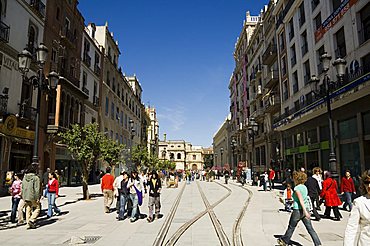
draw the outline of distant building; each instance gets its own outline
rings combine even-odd
[[[228,115],[228,116],[219,128],[217,132],[214,134],[213,139],[213,144],[212,142],[213,147],[214,163],[214,167],[218,169],[222,169],[226,166],[231,167],[232,162],[233,163],[231,150],[230,143],[231,143],[230,134],[231,131],[230,126],[231,114]]]

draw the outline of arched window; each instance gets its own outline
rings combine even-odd
[[[181,153],[178,153],[177,155],[177,159],[181,159]]]

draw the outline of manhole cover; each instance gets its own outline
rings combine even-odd
[[[75,236],[70,239],[64,242],[63,244],[73,245],[84,244],[93,244],[97,242],[102,236],[91,236],[77,237]]]

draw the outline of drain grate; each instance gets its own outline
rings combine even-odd
[[[75,237],[75,236],[70,239],[69,239],[62,244],[66,244],[71,245],[85,244],[90,245],[95,243],[103,236],[93,236]]]

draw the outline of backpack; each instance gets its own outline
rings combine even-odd
[[[119,189],[119,193],[124,195],[127,196],[129,195],[129,190],[128,192],[127,185],[128,181],[122,180],[120,186],[121,184],[121,188]]]

